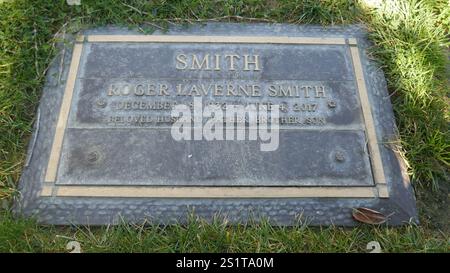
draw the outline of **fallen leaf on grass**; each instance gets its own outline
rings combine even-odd
[[[373,225],[377,225],[385,223],[387,221],[387,217],[381,213],[377,211],[370,209],[362,207],[358,207],[360,208],[354,208],[352,212],[352,215],[354,219],[360,222]]]

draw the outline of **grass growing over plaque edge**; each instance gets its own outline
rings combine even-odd
[[[386,5],[368,8],[361,3],[370,1],[332,0],[242,0],[130,1],[82,0],[82,6],[69,6],[63,1],[43,1],[7,0],[0,2],[0,204],[4,209],[0,211],[0,251],[43,251],[47,252],[64,251],[64,238],[77,238],[87,251],[268,251],[364,251],[368,240],[377,239],[387,251],[448,251],[449,202],[448,197],[448,174],[450,151],[448,124],[448,87],[444,49],[449,43],[450,9],[444,0],[388,0]],[[400,145],[409,165],[409,172],[418,194],[422,227],[410,226],[397,229],[381,227],[362,227],[351,230],[333,227],[318,229],[301,226],[290,228],[269,227],[268,223],[227,227],[218,221],[208,224],[193,217],[187,226],[176,225],[168,227],[121,225],[117,227],[93,228],[64,228],[39,226],[33,220],[13,219],[9,211],[12,197],[18,194],[16,188],[25,157],[25,149],[29,138],[46,71],[52,58],[57,54],[57,36],[63,33],[73,33],[84,28],[111,24],[134,27],[146,33],[176,24],[204,23],[208,21],[259,22],[305,24],[344,24],[364,22],[370,31],[370,37],[375,44],[371,54],[380,62],[386,75],[399,129],[400,141],[387,138],[386,143],[394,148]],[[152,237],[160,244],[153,244]]]
[[[0,215],[0,252],[67,252],[66,245],[73,240],[80,243],[82,252],[226,252],[230,253],[243,252],[251,253],[256,252],[273,252],[277,253],[288,252],[368,252],[367,243],[375,241],[380,244],[382,252],[448,252],[450,236],[443,233],[434,233],[411,224],[402,228],[360,226],[352,229],[331,226],[327,227],[308,227],[306,222],[299,221],[297,225],[290,227],[276,227],[271,225],[267,219],[257,223],[251,222],[232,226],[228,225],[226,218],[216,217],[211,223],[198,218],[192,213],[187,224],[182,225],[178,224],[162,226],[149,223],[136,225],[122,224],[115,226],[96,227],[78,226],[68,227],[38,226],[35,221],[24,219],[14,220],[10,215]]]

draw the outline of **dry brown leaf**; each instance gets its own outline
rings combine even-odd
[[[368,208],[360,207],[358,208],[354,208],[352,212],[352,215],[354,219],[360,222],[373,225],[377,225],[385,223],[387,221],[387,217],[381,213],[377,211]]]

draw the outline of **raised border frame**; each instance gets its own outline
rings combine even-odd
[[[331,38],[275,36],[215,36],[193,35],[80,35],[76,37],[71,63],[59,114],[49,159],[45,174],[44,184],[39,196],[48,197],[54,196],[61,197],[121,197],[128,198],[132,197],[183,198],[288,198],[304,197],[375,198],[389,198],[389,193],[386,181],[377,138],[363,70],[356,38]],[[283,187],[263,186],[256,187],[242,186],[186,187],[164,186],[83,186],[79,185],[63,186],[55,185],[64,137],[70,111],[76,79],[82,55],[84,42],[100,43],[105,42],[165,43],[235,43],[258,44],[290,44],[313,45],[339,45],[348,46],[353,68],[363,116],[373,178],[375,183],[373,187],[367,186],[360,187],[312,186],[287,186]]]

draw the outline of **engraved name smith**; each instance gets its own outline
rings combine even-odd
[[[242,67],[243,71],[260,71],[260,55],[236,54],[205,54],[202,56],[195,54],[178,54],[176,57],[176,68],[180,70],[190,69],[191,70],[210,70],[219,71],[223,69],[226,70],[235,71],[238,67]]]
[[[119,82],[111,84],[107,92],[107,96],[170,96],[174,94],[178,96],[206,96],[210,95],[220,97],[260,97],[266,94],[270,97],[282,97],[305,98],[326,98],[326,87],[323,85],[306,85],[298,84],[284,85],[270,84],[265,88],[261,85],[257,83],[243,84],[229,83],[221,84],[217,83],[203,84],[179,84],[173,85],[164,83],[146,82],[132,84]]]

